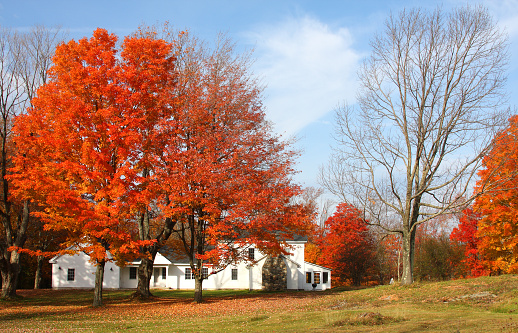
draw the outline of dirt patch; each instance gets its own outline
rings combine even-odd
[[[378,300],[389,301],[398,301],[400,298],[396,295],[394,294],[390,294],[392,295],[384,295],[379,298],[378,299]]]
[[[383,324],[398,322],[403,321],[403,319],[391,317],[389,316],[385,316],[378,312],[365,312],[357,315],[357,316],[347,319],[336,321],[330,325],[334,327],[351,326],[372,326],[385,325]]]
[[[361,309],[366,307],[370,305],[371,304],[352,302],[348,302],[344,300],[343,300],[327,308],[330,310],[338,310],[342,309],[351,310]]]
[[[479,302],[490,303],[494,301],[497,297],[498,296],[487,291],[482,291],[484,292],[479,292],[477,293],[464,295],[456,297],[444,297],[440,300],[445,303],[461,301],[466,300],[470,300]]]

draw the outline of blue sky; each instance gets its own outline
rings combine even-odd
[[[218,33],[223,32],[232,37],[240,50],[254,49],[254,73],[261,77],[266,86],[264,102],[268,118],[274,122],[276,131],[284,135],[298,137],[296,147],[302,151],[302,155],[298,160],[299,173],[295,180],[307,186],[318,186],[317,177],[319,166],[326,162],[331,151],[334,107],[344,101],[354,105],[356,89],[356,70],[362,59],[369,54],[369,40],[376,32],[381,30],[385,19],[391,11],[396,12],[404,8],[417,7],[434,8],[439,5],[446,9],[465,4],[465,1],[449,0],[440,1],[382,0],[376,1],[362,0],[322,1],[254,0],[226,1],[126,0],[52,1],[0,0],[0,26],[26,30],[34,25],[59,26],[69,31],[69,37],[76,39],[91,35],[94,28],[101,27],[122,37],[135,31],[139,25],[161,24],[167,21],[178,29],[186,29],[209,41],[213,41]],[[501,26],[507,30],[511,44],[508,90],[512,107],[518,105],[518,97],[514,96],[518,81],[518,0],[480,1],[486,7]]]

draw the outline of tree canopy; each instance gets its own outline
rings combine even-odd
[[[518,175],[516,167],[518,163],[518,116],[514,116],[509,119],[509,125],[495,137],[492,150],[483,158],[483,169],[479,172],[480,178],[477,184],[477,190],[482,193],[475,201],[474,207],[480,216],[476,235],[479,241],[478,246],[480,251],[490,263],[490,270],[511,273],[518,273],[518,211],[517,207],[518,201]]]

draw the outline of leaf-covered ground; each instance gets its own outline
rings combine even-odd
[[[132,300],[129,292],[115,292],[105,291],[104,307],[95,308],[90,305],[92,291],[78,290],[59,291],[55,290],[19,290],[18,294],[23,298],[15,301],[5,301],[0,304],[0,321],[5,324],[1,329],[20,329],[22,325],[27,329],[46,330],[60,327],[59,322],[77,322],[94,323],[98,321],[104,324],[120,324],[141,321],[179,320],[191,318],[246,317],[262,316],[269,313],[298,311],[312,304],[318,304],[329,294],[300,292],[276,293],[253,293],[249,295],[243,292],[238,292],[232,296],[220,296],[206,297],[203,304],[194,304],[191,298],[184,295],[175,298],[175,292],[162,291],[156,292],[163,297],[155,297],[147,301]]]

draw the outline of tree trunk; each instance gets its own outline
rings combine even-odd
[[[40,289],[40,287],[42,276],[42,271],[44,256],[38,256],[37,259],[37,263],[35,275],[34,285],[34,289]]]
[[[103,281],[104,275],[105,261],[97,262],[95,277],[94,296],[93,303],[93,307],[102,306],[102,301]]]
[[[398,250],[397,251],[397,282],[401,282],[401,249],[400,249]]]
[[[2,271],[2,291],[1,295],[2,299],[12,299],[17,298],[16,289],[18,280],[18,276],[20,271],[20,263],[19,265],[20,258],[20,254],[16,251],[12,251],[8,256],[7,260],[4,259],[6,263]]]
[[[2,252],[0,262],[0,266],[2,277],[2,287],[1,298],[6,299],[12,299],[17,297],[16,291],[20,269],[20,254],[16,251],[7,251],[7,247],[13,245],[21,248],[25,243],[27,227],[29,220],[29,208],[28,201],[25,200],[21,214],[21,222],[16,231],[16,235],[13,240],[12,236],[6,238],[5,243],[1,246]],[[6,220],[4,219],[3,223],[10,225],[10,219]],[[12,230],[10,228],[4,228],[12,234]],[[4,200],[4,206],[7,204]],[[9,208],[7,211],[11,211]]]
[[[403,247],[402,252],[402,257],[403,271],[401,283],[403,285],[409,285],[413,283],[413,268],[414,264],[415,242],[415,228],[408,233],[403,235],[402,243]]]
[[[203,302],[202,289],[203,277],[200,271],[199,277],[197,273],[195,277],[195,285],[194,300],[196,303],[200,303]]]
[[[153,266],[155,254],[152,257],[152,259],[147,258],[143,258],[139,266],[138,271],[138,282],[137,289],[134,296],[140,298],[148,298],[152,296],[150,289],[150,282],[153,270]]]

